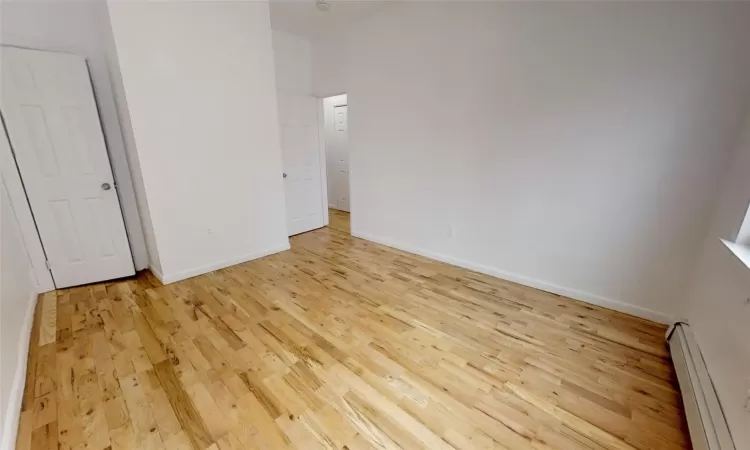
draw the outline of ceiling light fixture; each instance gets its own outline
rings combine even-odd
[[[328,11],[330,8],[330,4],[325,0],[316,0],[316,6],[319,10],[324,11]]]

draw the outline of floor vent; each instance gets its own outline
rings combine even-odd
[[[676,323],[667,330],[667,337],[681,392],[691,440],[695,450],[735,450],[729,429],[705,363],[689,325],[685,323]]]

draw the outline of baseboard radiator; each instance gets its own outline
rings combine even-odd
[[[684,407],[690,435],[694,450],[736,450],[724,415],[705,363],[689,325],[685,323],[676,323],[670,327],[667,333],[667,339],[683,399]]]

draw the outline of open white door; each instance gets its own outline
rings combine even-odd
[[[294,235],[324,226],[324,209],[319,140],[318,132],[317,103],[315,98],[307,95],[286,93],[279,93],[279,116],[285,183],[286,204],[288,235]]]
[[[0,94],[0,108],[56,287],[61,288],[127,276],[135,273],[129,245],[87,67],[85,60],[76,55],[6,47],[0,47],[0,61],[2,65],[2,82]]]

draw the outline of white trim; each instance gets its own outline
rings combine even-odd
[[[156,278],[164,284],[168,284],[217,270],[260,258],[283,251],[291,249],[288,240],[284,245],[231,259],[222,261],[192,269],[185,270],[180,272],[168,274],[165,275],[151,267],[149,268]]]
[[[164,278],[161,272],[154,267],[153,265],[149,265],[148,270],[150,270],[155,277],[163,284],[167,284],[164,280]]]
[[[9,450],[15,447],[20,416],[28,362],[28,355],[30,346],[31,332],[33,325],[34,314],[39,294],[34,292],[31,296],[20,332],[20,338],[18,344],[18,355],[17,364],[5,413],[5,419],[3,424],[2,437],[2,442],[0,442],[0,449],[5,449]]]
[[[328,202],[327,166],[324,113],[324,104],[322,98],[316,98],[317,110],[318,133],[319,149],[320,176],[321,186],[321,203],[323,222],[323,226],[329,225],[328,209],[326,205],[330,206]]]
[[[587,292],[561,286],[509,272],[503,270],[423,249],[407,244],[401,243],[352,230],[352,236],[371,241],[453,265],[472,270],[530,287],[606,308],[614,310],[664,324],[672,323],[673,319],[670,315],[635,305],[611,299]]]

